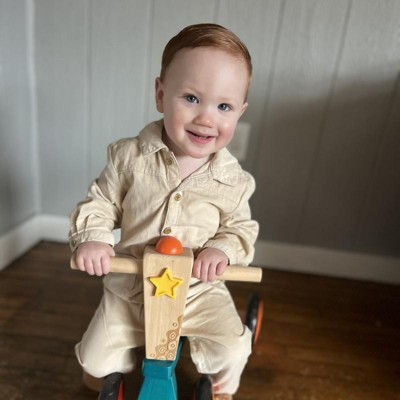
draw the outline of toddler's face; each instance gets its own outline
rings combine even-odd
[[[209,156],[227,145],[232,139],[237,122],[247,106],[245,99],[248,82],[248,73],[245,62],[223,51],[209,47],[201,47],[193,49],[183,49],[177,53],[167,70],[163,82],[156,80],[156,99],[158,111],[164,113],[164,123],[167,136],[167,144],[177,157],[184,156],[207,159]]]

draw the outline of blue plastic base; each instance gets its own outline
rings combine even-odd
[[[150,360],[146,358],[143,363],[143,371],[144,381],[139,396],[139,400],[178,400],[176,375],[175,373],[175,369],[179,359],[184,339],[181,339],[178,347],[176,360],[171,361]]]

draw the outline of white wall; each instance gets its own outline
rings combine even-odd
[[[2,135],[0,153],[5,184],[14,188],[1,194],[0,235],[34,213],[65,217],[85,194],[89,182],[98,175],[105,161],[106,145],[117,138],[136,135],[144,124],[158,117],[154,107],[153,94],[154,79],[159,73],[161,53],[168,39],[188,24],[208,21],[220,23],[232,29],[247,43],[254,60],[254,82],[244,120],[253,124],[248,157],[244,164],[256,177],[258,189],[252,202],[253,214],[261,223],[260,241],[287,252],[287,246],[325,251],[368,253],[386,257],[400,257],[400,101],[399,73],[400,57],[399,33],[400,5],[399,0],[202,0],[120,0],[116,1],[100,0],[0,0],[2,37],[0,43],[3,70],[5,52],[10,52],[6,64],[10,69],[0,76],[2,88],[11,78],[23,85],[19,92],[9,88],[0,110],[8,115],[0,124]],[[22,91],[29,91],[29,41],[24,33],[12,47],[8,39],[28,28],[24,14],[27,3],[34,5],[35,28],[33,37],[36,104],[31,105]],[[35,181],[34,127],[30,126],[32,108],[37,119],[39,174]],[[35,186],[40,194],[40,203],[37,207],[27,199],[35,198]],[[20,144],[22,149],[14,156],[10,156],[10,149]],[[8,97],[16,93],[20,93],[11,102]]]
[[[32,27],[29,17],[29,2],[8,0],[0,0],[0,235],[4,234],[17,225],[33,216],[38,211],[38,169],[36,163],[36,144],[34,114],[32,102],[32,58],[30,52],[31,31]]]

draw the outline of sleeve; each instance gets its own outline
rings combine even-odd
[[[203,247],[209,247],[216,248],[223,251],[228,256],[230,264],[247,265],[253,260],[254,254],[254,246],[259,230],[259,226],[257,222],[251,219],[251,214],[249,200],[255,189],[255,182],[251,175],[246,173],[241,185],[243,188],[239,197],[239,201],[234,209],[221,214],[219,228],[215,236],[206,243]]]
[[[70,246],[73,252],[82,242],[95,241],[100,241],[114,246],[114,239],[113,230],[120,227],[122,212],[122,203],[124,196],[123,186],[119,180],[119,176],[115,168],[115,146],[111,144],[108,148],[108,156],[107,165],[99,177],[91,185],[86,199],[79,203],[70,216],[70,230],[69,234]]]

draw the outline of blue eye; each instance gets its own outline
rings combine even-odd
[[[218,105],[218,109],[222,111],[227,111],[231,110],[231,106],[225,103],[221,103],[223,104]]]
[[[196,96],[192,95],[187,95],[186,98],[187,101],[191,103],[197,103],[199,102]]]

